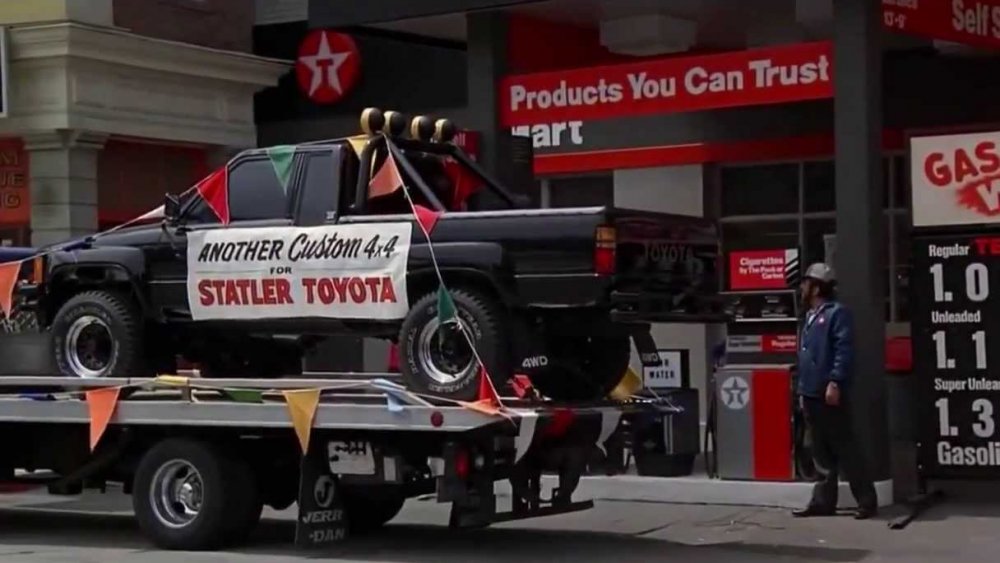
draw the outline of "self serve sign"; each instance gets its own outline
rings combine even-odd
[[[682,387],[682,356],[680,351],[676,350],[659,350],[659,365],[653,366],[644,366],[643,371],[643,375],[644,387],[648,389],[677,388]]]

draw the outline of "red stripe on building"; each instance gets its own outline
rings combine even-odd
[[[746,141],[686,144],[537,155],[534,160],[534,172],[539,175],[591,172],[630,168],[639,168],[699,164],[712,162],[727,163],[829,157],[834,154],[834,139],[832,134],[817,134],[804,136]],[[904,137],[901,131],[892,130],[883,132],[883,150],[902,150],[904,146]]]
[[[774,481],[784,481],[793,479],[792,450],[792,434],[791,393],[788,370],[755,370],[752,375],[751,392],[754,402],[752,411],[753,459],[753,476],[755,480]]]

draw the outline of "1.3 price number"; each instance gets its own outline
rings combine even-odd
[[[988,439],[993,437],[996,428],[993,403],[989,399],[979,398],[972,401],[971,408],[975,420],[971,423],[971,428],[975,436],[981,439]],[[941,397],[935,403],[939,418],[939,432],[941,437],[957,437],[959,433],[959,427],[951,425],[949,402],[948,397]]]
[[[983,263],[971,263],[965,269],[965,288],[968,299],[973,302],[982,302],[989,298],[989,275],[988,268]],[[944,264],[936,263],[929,267],[932,278],[934,298],[935,302],[942,303],[952,302],[954,297],[953,293],[945,289],[944,276]]]

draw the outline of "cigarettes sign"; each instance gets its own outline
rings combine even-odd
[[[399,319],[407,314],[406,269],[412,226],[407,222],[301,228],[237,228],[190,232],[188,236],[188,297],[193,320],[220,319],[317,318],[355,319]]]
[[[918,137],[911,138],[911,184],[914,227],[991,223],[1000,223],[1000,132]]]
[[[610,118],[621,116],[692,111],[728,107],[783,103],[794,101],[832,97],[832,46],[828,41],[693,57],[666,58],[619,65],[511,76],[503,81],[501,96],[501,119],[505,126],[514,127],[543,123]]]
[[[787,289],[799,265],[798,249],[777,249],[769,250],[735,251],[730,254],[729,275],[729,289],[735,291],[781,289]]]

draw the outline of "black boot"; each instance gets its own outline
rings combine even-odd
[[[866,520],[875,517],[878,513],[878,508],[874,505],[867,505],[858,508],[854,514],[854,519],[859,520]]]

